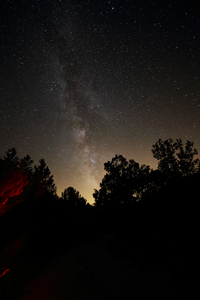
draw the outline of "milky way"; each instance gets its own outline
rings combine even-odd
[[[1,11],[0,84],[0,120],[1,136],[0,153],[2,157],[9,148],[15,147],[20,157],[29,154],[37,165],[39,158],[44,158],[53,173],[59,194],[67,187],[74,186],[89,202],[93,203],[92,194],[103,178],[103,163],[120,153],[129,159],[155,167],[157,163],[151,153],[152,145],[159,139],[182,138],[184,142],[189,138],[200,152],[200,100],[199,96],[200,88],[199,72],[200,60],[200,32],[199,5],[186,4],[178,1],[106,1],[32,1],[3,1],[3,7]]]

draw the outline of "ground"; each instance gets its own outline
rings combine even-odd
[[[43,273],[32,281],[24,293],[19,300],[73,300],[92,300],[133,299],[138,300],[155,299],[199,299],[198,295],[193,286],[189,283],[177,281],[173,276],[168,273],[161,270],[157,270],[147,265],[138,265],[136,260],[123,257],[110,252],[108,245],[112,244],[114,237],[113,235],[101,235],[97,240],[77,247],[68,251],[52,261]]]

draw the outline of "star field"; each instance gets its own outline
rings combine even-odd
[[[52,173],[58,190],[58,196],[67,187],[72,186],[80,192],[90,203],[94,202],[92,196],[94,188],[98,188],[104,174],[103,164],[117,154],[121,154],[140,163],[149,164],[153,169],[158,165],[151,152],[152,145],[160,139],[181,138],[184,143],[188,139],[194,142],[195,147],[200,151],[200,80],[199,76],[200,56],[200,29],[199,4],[185,1],[135,1],[50,1],[46,0],[36,1],[8,1],[3,1],[3,8],[0,13],[1,24],[0,29],[0,123],[1,133],[0,153],[2,157],[9,148],[15,147],[20,158],[29,154],[36,164],[40,158],[44,158]]]

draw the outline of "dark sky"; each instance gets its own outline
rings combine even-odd
[[[28,153],[37,165],[39,158],[44,158],[52,173],[58,190],[58,196],[67,187],[72,186],[80,192],[90,203],[94,202],[92,195],[94,188],[98,188],[104,174],[103,164],[117,154],[121,154],[142,164],[147,164],[156,169],[157,163],[151,152],[152,146],[160,138],[164,140],[169,138],[193,141],[196,148],[200,151],[200,11],[200,5],[189,1],[119,1],[74,1],[23,0],[14,1],[4,0],[0,12],[0,157],[10,148],[15,147],[20,158]]]

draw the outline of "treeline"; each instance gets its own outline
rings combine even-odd
[[[33,166],[34,162],[28,154],[23,158],[18,158],[16,149],[12,148],[7,151],[5,157],[0,159],[0,217],[13,206],[18,203],[25,201],[36,203],[40,199],[43,197],[51,196],[58,200],[59,198],[56,193],[57,188],[56,188],[52,174],[44,159],[40,159],[39,164]],[[60,200],[63,200],[67,202],[69,206],[81,206],[86,205],[86,200],[81,196],[79,192],[72,187],[67,187],[64,191]]]
[[[158,167],[155,171],[147,165],[140,165],[132,159],[128,160],[121,155],[116,155],[112,160],[105,163],[104,166],[106,173],[100,184],[100,189],[95,191],[93,195],[94,199],[94,205],[98,207],[115,206],[119,204],[130,204],[151,197],[156,193],[170,181],[196,174],[200,171],[200,164],[199,159],[194,159],[198,153],[194,146],[193,142],[187,141],[184,147],[182,140],[178,138],[174,143],[172,138],[164,141],[160,140],[153,145],[152,151],[153,155],[158,161]],[[7,151],[5,157],[0,159],[0,217],[11,207],[17,203],[25,201],[31,201],[35,202],[43,196],[48,194],[59,200],[64,200],[70,206],[75,206],[80,207],[86,205],[87,201],[81,196],[79,192],[72,187],[65,188],[60,199],[56,193],[56,188],[52,174],[44,159],[39,160],[39,165],[33,165],[33,161],[29,155],[19,159],[15,147]]]
[[[200,226],[199,209],[200,162],[195,157],[198,153],[194,146],[193,142],[187,141],[184,146],[181,139],[174,141],[170,139],[164,141],[160,140],[152,146],[152,151],[153,155],[158,161],[158,168],[153,170],[148,166],[144,165],[140,165],[133,160],[126,160],[122,155],[116,156],[111,160],[105,163],[104,166],[106,173],[100,185],[100,189],[94,191],[95,205],[99,212],[102,227],[106,230],[116,233],[116,238],[115,242],[111,247],[111,251],[123,255],[131,257],[139,264],[146,264],[162,270],[166,270],[173,273],[179,279],[198,283],[199,275],[196,274],[196,270],[200,267],[199,256],[200,247],[198,239]]]
[[[146,165],[140,165],[132,159],[128,160],[121,155],[117,155],[110,161],[106,162],[104,166],[106,173],[101,182],[99,190],[94,190],[94,206],[89,205],[79,192],[72,187],[67,187],[59,198],[56,193],[56,187],[51,173],[43,158],[38,165],[33,165],[33,161],[29,155],[21,159],[17,158],[17,153],[14,148],[7,151],[5,157],[0,159],[0,249],[10,240],[24,233],[28,237],[22,251],[33,258],[44,260],[56,255],[71,245],[90,239],[101,233],[116,233],[115,243],[110,246],[111,251],[123,255],[129,255],[139,262],[180,270],[187,269],[191,272],[192,266],[197,265],[197,257],[200,249],[198,241],[199,229],[199,210],[198,206],[199,192],[198,186],[200,181],[200,161],[195,158],[198,153],[194,146],[193,142],[187,141],[184,146],[181,139],[174,141],[169,139],[164,141],[160,140],[152,146],[152,154],[158,161],[158,167],[155,171]]]
[[[56,187],[51,173],[49,168],[46,164],[44,159],[39,160],[39,165],[33,166],[33,161],[29,155],[28,155],[23,158],[19,159],[16,149],[12,148],[7,151],[5,157],[0,159],[0,216],[2,215],[17,203],[24,201],[35,201],[48,192],[54,196],[56,195]]]
[[[10,265],[14,265],[19,261],[15,258],[20,255],[27,260],[27,266],[31,261],[42,266],[52,258],[73,246],[84,241],[91,238],[90,233],[86,231],[91,213],[91,207],[78,191],[71,187],[66,188],[62,194],[62,197],[57,197],[56,188],[52,174],[44,159],[40,160],[38,165],[34,165],[33,161],[29,155],[21,159],[17,155],[16,149],[12,148],[7,151],[4,157],[0,159],[0,274],[4,272],[4,256],[7,257],[7,247],[11,247],[13,254],[10,258],[6,268],[10,268]],[[16,248],[16,244],[21,245]]]
[[[50,260],[65,251],[92,238],[91,233],[87,231],[89,219],[91,214],[90,210],[91,206],[87,205],[86,201],[75,188],[69,187],[62,192],[62,197],[58,197],[56,193],[56,188],[52,174],[44,159],[40,160],[38,165],[34,165],[33,161],[29,155],[21,159],[17,155],[16,149],[12,148],[7,151],[5,156],[0,159],[0,299],[19,299],[32,279],[43,271]]]
[[[152,149],[153,155],[158,161],[158,168],[155,170],[151,169],[148,165],[140,165],[132,159],[128,161],[121,155],[116,155],[112,160],[105,163],[104,166],[106,173],[100,185],[100,189],[95,191],[93,195],[94,197],[96,206],[105,206],[109,205],[114,206],[118,204],[130,204],[140,200],[151,197],[161,188],[165,186],[169,181],[198,173],[200,170],[200,164],[199,159],[194,158],[198,153],[194,146],[193,142],[187,141],[184,148],[181,138],[174,142],[170,139],[163,141],[161,139],[155,144],[154,144]]]

